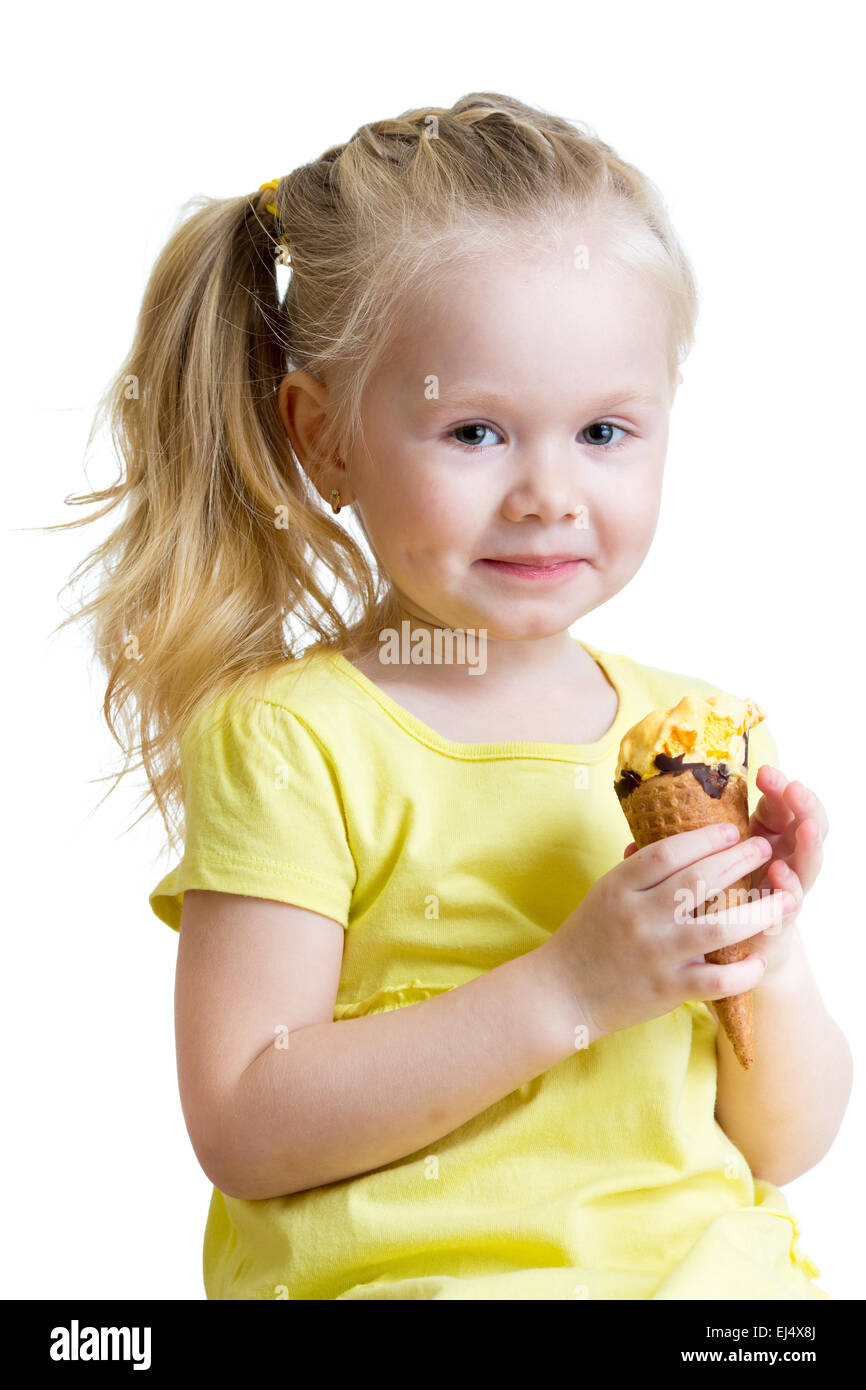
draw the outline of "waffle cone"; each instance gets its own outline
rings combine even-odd
[[[645,780],[624,797],[621,803],[635,842],[639,849],[662,838],[718,822],[731,822],[738,827],[741,840],[749,834],[748,792],[745,777],[731,776],[720,798],[709,796],[693,774],[664,772]],[[754,1063],[752,1013],[752,992],[713,1001],[714,1008],[742,1068],[747,1069]],[[711,911],[721,910],[746,902],[751,874],[711,896]],[[707,963],[727,964],[742,960],[752,952],[752,941],[746,940],[705,954]]]

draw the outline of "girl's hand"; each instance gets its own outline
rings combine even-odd
[[[758,838],[747,844],[725,840],[729,825],[714,824],[673,835],[635,852],[598,878],[572,913],[535,952],[538,960],[549,964],[550,998],[566,1004],[569,1020],[582,1035],[577,1045],[585,1046],[599,1037],[667,1014],[687,1000],[719,999],[755,988],[767,968],[753,950],[745,959],[722,965],[707,964],[704,955],[747,938],[747,932],[756,933],[779,913],[778,894],[736,907],[716,916],[690,918],[683,904],[698,902],[702,884],[707,897],[741,879],[770,853],[769,845]]]
[[[795,923],[805,895],[814,884],[822,864],[822,843],[829,830],[827,813],[818,798],[800,782],[789,783],[782,772],[769,765],[762,765],[755,779],[762,796],[749,823],[748,836],[762,836],[772,848],[772,856],[750,876],[749,890],[768,893],[783,891],[793,894],[794,904],[778,923],[772,923],[751,939],[751,948],[763,956],[768,964],[760,982],[772,977],[789,957],[794,938],[791,928]],[[629,858],[638,848],[632,842],[626,849],[624,858]]]
[[[773,851],[772,857],[751,874],[750,888],[769,891],[784,890],[794,895],[795,905],[779,924],[772,924],[753,939],[753,947],[767,959],[766,979],[789,957],[794,935],[790,929],[795,923],[805,896],[816,880],[823,861],[822,843],[829,830],[828,814],[817,796],[800,782],[788,782],[782,771],[763,764],[756,775],[756,785],[763,794],[749,823],[749,835],[760,835],[770,843]]]

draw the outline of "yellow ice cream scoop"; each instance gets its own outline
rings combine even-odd
[[[727,694],[703,699],[686,695],[673,708],[653,710],[627,732],[621,742],[615,776],[617,783],[627,771],[643,781],[660,773],[667,765],[665,759],[682,757],[685,764],[725,765],[729,775],[747,777],[747,731],[765,719],[765,712],[752,700],[739,700]],[[663,755],[661,764],[656,762],[657,755]]]

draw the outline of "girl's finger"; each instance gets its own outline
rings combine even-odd
[[[803,784],[795,781],[788,784],[784,792],[784,796],[788,805],[801,822],[810,819],[816,823],[821,840],[825,839],[829,829],[827,813],[817,796]]]
[[[769,765],[762,765],[756,777],[756,785],[763,794],[758,803],[752,820],[758,824],[754,833],[761,833],[764,829],[774,835],[783,832],[794,817],[791,808],[784,799],[783,794],[788,784],[784,774]]]
[[[739,837],[736,827],[724,821],[671,835],[645,846],[629,856],[631,862],[629,872],[630,885],[637,891],[654,888],[689,865],[737,843]]]
[[[810,818],[797,825],[794,852],[787,866],[798,878],[804,893],[810,889],[816,880],[823,862],[823,854],[822,843],[817,825]]]
[[[780,921],[772,923],[763,930],[768,935],[778,935],[791,917],[799,913],[806,892],[800,878],[784,861],[778,860],[773,862],[768,873],[769,886],[777,893],[784,892],[792,895],[793,902],[787,909],[783,909],[784,914]]]
[[[708,857],[689,867],[678,876],[675,896],[678,908],[704,912],[703,904],[716,897],[720,892],[770,861],[772,857],[772,846],[763,837],[752,837]],[[657,892],[667,894],[668,886],[663,884]],[[678,910],[677,919],[682,914]]]
[[[691,997],[707,1002],[746,992],[759,985],[766,968],[765,962],[756,951],[740,961],[723,965],[708,964],[684,966],[682,974],[693,993]]]
[[[701,914],[688,921],[689,932],[704,952],[713,951],[747,940],[767,927],[781,922],[796,909],[796,897],[786,889],[771,892],[729,908],[719,909],[707,904]]]

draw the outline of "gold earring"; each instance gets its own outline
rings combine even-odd
[[[340,492],[336,489],[331,491],[330,497],[332,509],[335,514],[339,513],[341,509]]]

